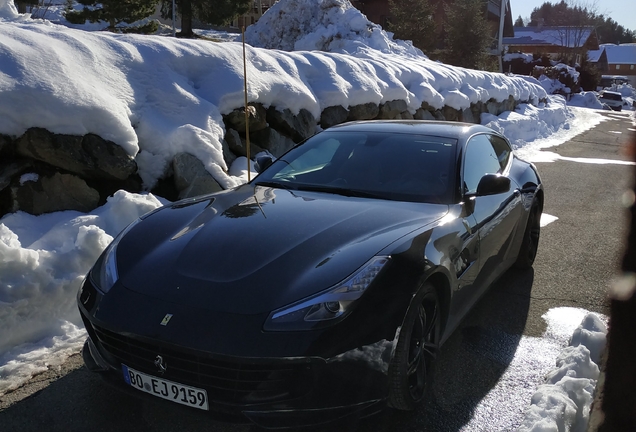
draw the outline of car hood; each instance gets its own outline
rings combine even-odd
[[[130,231],[119,244],[117,256],[121,284],[127,289],[167,301],[218,312],[249,314],[268,312],[328,288],[341,281],[389,245],[411,232],[439,219],[448,212],[448,206],[345,197],[323,193],[291,191],[250,185],[246,185],[236,190],[217,194],[204,201],[188,205],[179,204],[164,209],[149,217]]]

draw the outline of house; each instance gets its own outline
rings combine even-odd
[[[602,46],[597,50],[589,50],[587,54],[589,62],[594,64],[599,72],[606,73],[609,69],[608,64],[607,54],[605,50]]]
[[[507,48],[507,52],[519,52],[531,54],[537,53],[548,54],[554,59],[570,58],[574,63],[580,63],[584,55],[590,50],[599,50],[598,38],[594,27],[558,26],[537,26],[535,27],[514,27],[514,37],[504,37],[503,43]]]
[[[619,45],[611,44],[604,44],[599,47],[605,52],[607,59],[607,70],[600,69],[605,74],[626,76],[632,85],[636,86],[636,43],[628,43]]]
[[[252,8],[245,14],[240,16],[233,20],[230,26],[234,28],[240,29],[244,27],[246,28],[250,25],[256,23],[263,14],[265,12],[279,0],[254,0],[252,3]]]

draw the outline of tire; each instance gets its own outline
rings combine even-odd
[[[535,199],[532,204],[522,242],[518,256],[514,266],[518,269],[528,269],[532,267],[537,254],[540,235],[540,222],[542,210],[539,202]]]
[[[424,284],[417,293],[407,313],[398,341],[394,357],[389,367],[389,383],[390,387],[388,405],[396,409],[408,411],[414,410],[427,394],[431,384],[435,363],[439,349],[441,333],[441,314],[440,303],[434,287],[430,284]]]

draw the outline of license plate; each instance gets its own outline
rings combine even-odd
[[[208,400],[206,390],[197,388],[166,380],[137,371],[122,364],[123,375],[125,382],[135,389],[145,392],[158,397],[195,408],[204,410],[208,410]]]

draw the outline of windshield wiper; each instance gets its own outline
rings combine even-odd
[[[295,190],[296,188],[290,184],[283,183],[270,181],[260,181],[255,183],[256,186],[268,187],[284,189],[289,190]]]
[[[359,190],[345,188],[339,187],[328,186],[308,185],[298,185],[297,190],[317,192],[331,193],[349,197],[375,198],[376,199],[387,199],[386,195],[377,193]]]

